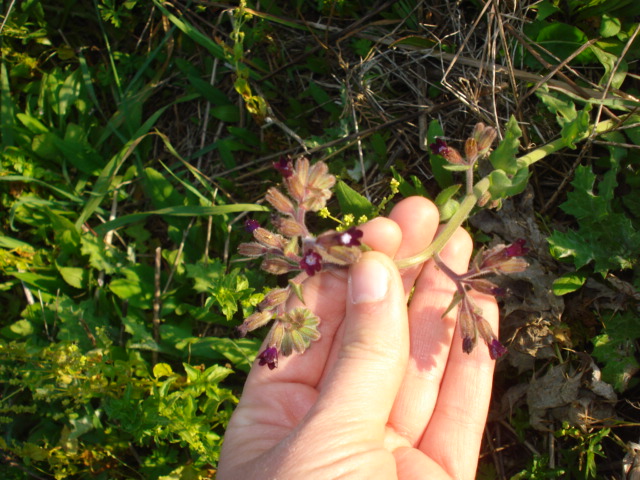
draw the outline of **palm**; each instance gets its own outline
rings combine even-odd
[[[327,273],[310,278],[304,285],[305,304],[321,318],[321,338],[304,355],[281,358],[278,369],[254,368],[247,381],[241,402],[230,424],[225,441],[220,473],[227,473],[229,478],[253,478],[251,473],[262,475],[273,467],[280,478],[331,478],[350,472],[358,478],[448,478],[473,478],[476,460],[490,392],[493,363],[483,349],[478,349],[470,356],[463,354],[460,339],[454,334],[455,322],[453,316],[441,317],[450,301],[454,288],[453,284],[429,262],[423,266],[407,269],[401,272],[406,297],[415,288],[408,311],[388,312],[390,317],[408,316],[408,329],[402,342],[406,357],[397,368],[394,387],[381,389],[379,402],[387,402],[386,418],[372,417],[365,431],[351,432],[354,412],[348,408],[334,409],[328,418],[318,399],[323,396],[339,398],[339,392],[330,392],[336,382],[333,373],[342,348],[347,288],[346,275]],[[363,227],[365,244],[393,258],[403,258],[419,252],[431,242],[438,224],[436,208],[424,199],[412,198],[399,203],[388,219],[377,219]],[[472,244],[465,233],[461,232],[440,255],[453,270],[466,270]],[[495,302],[487,298],[478,298],[487,318],[497,319]],[[317,477],[310,475],[303,460],[307,455],[315,459]],[[312,450],[292,456],[290,450],[298,445],[310,445]],[[356,411],[358,417],[367,417],[368,411]],[[306,444],[303,440],[305,435],[314,435]],[[468,408],[471,401],[477,402],[474,408]],[[324,460],[327,464],[317,471]]]

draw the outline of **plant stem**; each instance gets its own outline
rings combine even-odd
[[[460,225],[468,218],[469,214],[478,201],[488,189],[490,185],[489,177],[485,177],[477,182],[473,188],[473,192],[465,196],[457,211],[451,218],[439,235],[435,239],[424,251],[414,256],[396,261],[396,264],[399,269],[406,268],[425,261],[429,259],[436,253],[440,252]]]
[[[442,231],[426,249],[414,256],[396,261],[396,265],[401,270],[428,260],[441,251],[457,229],[468,218],[471,211],[478,201],[490,187],[490,178],[486,176],[477,182],[470,190],[467,186],[468,192],[455,214],[450,219]],[[527,167],[566,146],[566,142],[562,137],[532,151],[520,157],[517,162],[522,168]],[[609,120],[599,122],[591,128],[590,136],[596,136],[612,129],[625,121]],[[469,180],[467,176],[467,184],[469,185]]]

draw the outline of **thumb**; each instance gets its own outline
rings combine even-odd
[[[337,359],[316,404],[318,411],[328,415],[338,415],[344,420],[344,415],[351,415],[351,420],[358,420],[361,426],[372,426],[378,430],[385,425],[403,377],[408,357],[408,326],[406,300],[401,277],[393,261],[387,256],[379,252],[366,252],[358,263],[352,265],[349,271],[346,313],[342,342]]]

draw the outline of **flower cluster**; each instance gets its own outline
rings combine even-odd
[[[436,254],[435,259],[436,264],[456,285],[457,290],[447,312],[457,305],[459,306],[457,319],[463,342],[463,351],[468,354],[474,349],[479,335],[487,345],[491,358],[496,359],[506,353],[507,349],[500,343],[486,319],[482,315],[482,310],[476,305],[468,294],[471,289],[479,292],[496,296],[501,296],[507,293],[505,289],[498,286],[486,278],[490,275],[522,272],[528,267],[528,263],[521,257],[527,254],[528,250],[524,245],[525,241],[520,239],[509,245],[500,244],[488,250],[482,249],[474,258],[468,271],[463,274],[455,274]]]
[[[488,153],[491,146],[497,135],[497,131],[493,127],[487,126],[481,122],[476,124],[471,136],[466,140],[464,148],[464,158],[456,148],[449,146],[443,139],[438,139],[430,145],[433,154],[442,155],[451,165],[473,166],[478,159]]]
[[[316,237],[308,231],[305,221],[306,212],[317,212],[325,208],[327,200],[331,197],[331,188],[335,183],[335,177],[329,173],[327,165],[320,161],[311,166],[307,158],[301,157],[295,163],[288,157],[282,157],[273,167],[281,174],[287,195],[275,187],[268,189],[265,199],[278,213],[271,218],[275,231],[266,230],[254,220],[246,220],[245,229],[253,235],[255,242],[240,244],[239,253],[246,256],[262,258],[261,269],[276,275],[293,273],[297,275],[286,288],[272,289],[259,305],[257,311],[248,317],[237,330],[241,336],[274,320],[273,325],[267,337],[267,348],[258,355],[259,363],[272,369],[277,367],[278,355],[288,356],[293,352],[302,353],[308,348],[311,342],[321,338],[318,330],[319,318],[306,308],[302,307],[286,312],[286,303],[293,292],[303,301],[302,281],[320,272],[348,266],[358,261],[361,255],[361,239],[363,232],[354,227],[342,232],[328,231]]]

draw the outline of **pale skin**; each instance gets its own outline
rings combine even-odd
[[[373,249],[347,271],[318,273],[304,284],[305,303],[321,318],[321,338],[303,354],[281,357],[275,370],[253,365],[240,401],[227,429],[217,475],[218,480],[439,479],[475,479],[481,439],[487,415],[495,364],[482,341],[470,355],[462,352],[462,341],[455,325],[455,310],[442,318],[456,287],[431,261],[398,272],[393,260],[412,256],[427,247],[437,232],[439,220],[436,206],[422,197],[411,197],[400,202],[387,218],[377,218],[362,226],[364,242]],[[457,273],[466,271],[473,246],[469,235],[460,228],[441,253],[442,260]],[[478,294],[474,299],[495,331],[498,327],[498,311],[494,298]],[[415,285],[409,306],[406,301]],[[299,305],[297,298],[290,306]]]

